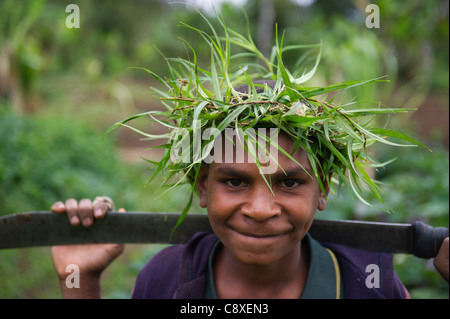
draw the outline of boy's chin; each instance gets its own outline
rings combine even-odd
[[[229,250],[237,260],[246,265],[249,265],[263,267],[269,266],[279,261],[287,253],[292,249],[293,244],[286,241],[286,238],[251,238],[242,243],[236,244]],[[287,236],[288,235],[280,236],[281,237]]]

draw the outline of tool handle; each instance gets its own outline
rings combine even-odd
[[[433,227],[417,220],[413,225],[413,253],[416,257],[423,258],[434,258],[437,254],[445,238],[449,236],[449,229],[444,227]]]

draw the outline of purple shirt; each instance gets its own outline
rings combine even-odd
[[[164,249],[152,258],[141,271],[136,280],[132,294],[132,298],[140,299],[144,298],[157,299],[199,299],[203,298],[205,288],[209,255],[211,250],[218,240],[215,234],[207,233],[197,233],[186,244],[178,246],[172,246]],[[344,291],[344,299],[376,299],[409,298],[407,291],[394,272],[391,254],[370,252],[330,243],[320,243],[332,251],[338,260]],[[378,265],[380,288],[369,288],[366,284],[366,279],[371,273],[365,271],[368,265]]]

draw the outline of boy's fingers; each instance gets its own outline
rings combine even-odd
[[[94,204],[94,214],[95,218],[101,218],[105,216],[109,209],[108,205],[106,203],[102,202],[98,202]]]
[[[127,212],[126,211],[124,208],[120,208],[118,211],[118,212],[123,213]]]
[[[93,202],[89,199],[83,199],[79,202],[75,199],[72,198],[65,201],[65,203],[59,201],[54,203],[51,207],[51,211],[58,213],[62,213],[66,212],[70,223],[74,226],[81,224],[86,227],[88,227],[92,225],[94,221],[94,217],[97,218],[101,218],[105,216],[108,211],[114,211],[114,205],[112,201],[109,197],[100,196],[95,198]],[[126,212],[123,208],[119,212]]]
[[[100,218],[104,217],[107,212],[110,211],[114,211],[114,204],[111,198],[110,198],[106,196],[98,196],[94,199],[93,203],[94,209],[94,214],[95,218]]]
[[[67,213],[69,220],[72,225],[76,226],[80,224],[80,218],[78,214],[78,204],[76,200],[74,199],[68,199],[67,201],[66,199],[65,205]]]
[[[86,227],[92,226],[93,222],[93,207],[92,203],[90,199],[82,199],[79,203],[79,205],[78,210],[82,225]]]
[[[51,211],[56,213],[60,213],[60,214],[65,212],[66,211],[64,203],[63,203],[60,201],[56,202],[51,206]]]

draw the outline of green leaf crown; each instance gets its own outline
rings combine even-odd
[[[244,130],[263,126],[275,128],[289,135],[295,142],[295,147],[301,147],[306,151],[315,175],[323,191],[325,181],[333,193],[341,185],[348,187],[363,203],[372,206],[363,196],[370,192],[384,205],[381,209],[388,210],[376,181],[366,171],[366,167],[382,167],[388,163],[378,163],[366,149],[375,143],[382,143],[393,146],[426,146],[403,134],[389,129],[377,127],[377,115],[405,112],[412,110],[404,108],[390,108],[376,102],[373,108],[357,108],[359,101],[336,104],[336,99],[341,93],[354,87],[379,82],[388,82],[382,78],[359,81],[346,81],[322,87],[308,87],[303,84],[311,79],[316,71],[321,58],[322,44],[283,46],[284,33],[279,37],[276,31],[276,42],[269,58],[263,55],[253,41],[248,26],[246,37],[226,26],[222,17],[217,18],[224,35],[219,34],[208,19],[199,12],[210,28],[211,34],[186,24],[181,24],[199,34],[210,48],[210,59],[207,66],[201,65],[195,50],[188,42],[182,40],[188,52],[188,58],[165,58],[169,71],[167,77],[162,77],[150,70],[143,69],[161,83],[164,89],[154,89],[167,109],[163,111],[153,110],[130,117],[113,125],[110,130],[120,126],[126,126],[142,134],[145,139],[164,139],[166,143],[159,145],[165,152],[159,161],[146,160],[154,167],[154,173],[149,183],[160,173],[165,177],[163,184],[173,186],[187,182],[191,183],[192,191],[187,205],[180,219],[179,224],[188,211],[196,189],[195,184],[201,164],[214,141],[201,139],[200,156],[192,147],[189,161],[174,161],[172,155],[179,150],[188,137],[191,141],[194,133],[209,128],[214,128],[221,132],[230,127]],[[310,69],[295,77],[283,63],[283,55],[290,50],[318,50]],[[145,117],[167,128],[167,133],[156,135],[147,133],[127,124],[130,120]],[[390,138],[402,139],[406,144],[393,143]],[[291,155],[278,146],[280,151],[292,159]],[[241,64],[237,63],[245,57],[247,62]],[[244,90],[237,87],[242,84],[246,85]],[[334,96],[328,99],[331,92]],[[237,50],[232,54],[232,48]]]

